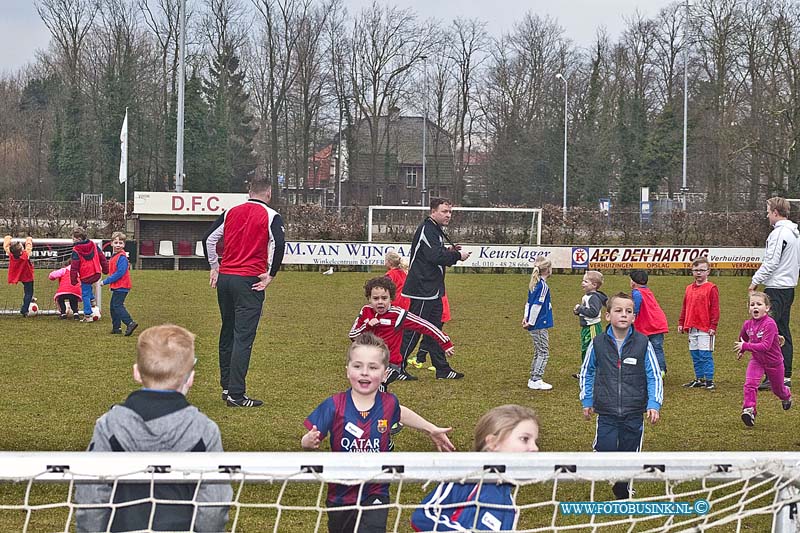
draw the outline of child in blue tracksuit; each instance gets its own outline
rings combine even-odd
[[[528,296],[522,322],[522,327],[528,330],[532,339],[534,355],[531,366],[528,388],[535,390],[551,390],[553,386],[542,379],[549,357],[549,329],[553,327],[553,319],[550,290],[546,282],[552,271],[550,260],[543,256],[538,256],[535,261],[529,284]]]
[[[411,519],[411,526],[416,531],[506,531],[515,529],[518,516],[515,506],[512,484],[503,483],[497,484],[487,481],[482,484],[453,482],[440,484],[424,498],[422,504],[414,512]],[[539,419],[531,409],[517,405],[503,405],[495,408],[483,415],[476,425],[473,451],[519,452],[538,452]]]
[[[634,329],[634,302],[628,294],[619,293],[610,297],[607,303],[606,320],[610,322],[605,334],[597,336],[590,345],[580,373],[580,399],[582,403],[584,419],[590,420],[594,412],[598,414],[596,435],[593,447],[595,451],[640,451],[644,427],[642,414],[646,412],[648,420],[653,424],[657,423],[663,399],[663,383],[654,349],[646,336]],[[627,482],[622,481],[614,484],[613,491],[618,500],[630,497],[630,488]]]

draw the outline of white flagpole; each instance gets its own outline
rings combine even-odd
[[[120,183],[124,185],[124,199],[125,203],[124,214],[125,219],[127,219],[127,195],[128,191],[127,184],[128,141],[128,110],[126,106],[126,111],[120,135],[121,157],[120,163],[119,178]]]

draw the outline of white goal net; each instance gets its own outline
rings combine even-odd
[[[447,228],[447,233],[454,242],[479,244],[494,244],[541,245],[542,210],[530,208],[483,208],[453,207],[453,216]],[[368,242],[410,242],[417,227],[430,209],[423,206],[385,206],[371,205],[368,209],[367,230]]]
[[[431,504],[420,511],[429,517],[449,520],[453,530],[500,530],[492,520],[476,521],[487,509],[495,514],[515,513],[513,531],[527,532],[562,531],[773,531],[782,533],[798,531],[800,454],[785,452],[536,453],[532,454],[481,453],[406,453],[345,455],[341,453],[166,453],[2,452],[0,456],[0,531],[72,531],[80,513],[103,510],[111,520],[129,510],[143,519],[146,532],[167,515],[183,513],[183,519],[172,524],[180,530],[210,526],[201,522],[215,513],[225,531],[317,532],[327,530],[326,483],[331,482],[362,487],[367,483],[389,483],[389,501],[368,509],[388,509],[387,532],[412,532],[410,521],[425,495],[447,483],[474,483],[479,494],[483,488],[505,484],[512,499],[507,502],[472,501]],[[636,492],[630,500],[614,500],[610,484],[619,481],[631,482]],[[104,486],[103,498],[80,501],[88,486]],[[136,500],[121,497],[134,485],[140,490]],[[179,491],[158,491],[166,486],[187,488],[178,499]],[[356,511],[359,521],[365,506],[338,507]],[[474,516],[475,523],[457,523],[466,516]]]
[[[73,241],[69,239],[33,239],[33,250],[30,258],[34,268],[34,296],[39,309],[38,314],[47,315],[58,315],[59,311],[55,299],[59,284],[59,279],[51,280],[49,274],[70,264]],[[23,290],[21,284],[12,285],[7,283],[8,259],[0,246],[0,315],[19,315],[23,297]],[[99,283],[94,285],[94,295],[97,307],[101,309],[101,292]],[[16,238],[11,241],[24,243],[25,239]],[[98,239],[91,240],[102,247],[102,241]],[[79,305],[79,309],[73,311],[82,314],[84,309]]]

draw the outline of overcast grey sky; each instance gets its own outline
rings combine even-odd
[[[412,8],[423,18],[434,18],[447,22],[456,17],[475,18],[486,21],[489,32],[496,36],[510,30],[523,13],[529,10],[535,13],[552,16],[565,28],[567,36],[579,45],[585,46],[591,43],[598,27],[604,26],[613,38],[617,37],[624,25],[624,17],[629,17],[637,11],[648,17],[652,17],[664,6],[671,4],[673,0],[457,0],[388,0],[400,8]],[[34,59],[36,49],[45,49],[49,41],[49,33],[37,14],[33,0],[0,0],[0,71],[7,72],[13,71]],[[372,0],[343,0],[351,12],[357,12],[362,7],[369,4]],[[201,0],[187,0],[195,3]]]

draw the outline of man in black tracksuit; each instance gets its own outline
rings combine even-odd
[[[432,198],[430,206],[430,214],[418,227],[412,240],[409,272],[401,294],[411,300],[409,312],[421,317],[440,329],[442,328],[442,297],[445,293],[445,267],[450,266],[469,257],[470,252],[463,251],[454,246],[445,247],[445,236],[443,228],[449,224],[452,214],[452,205],[449,200],[441,198]],[[422,341],[421,349],[431,354],[431,361],[436,369],[436,379],[461,379],[464,373],[454,371],[450,366],[441,347],[426,336]],[[419,333],[406,329],[401,346],[401,353],[403,357],[403,368],[402,379],[410,379],[405,370],[406,362],[419,340]]]
[[[598,413],[596,437],[593,446],[595,451],[640,451],[643,434],[643,413],[647,413],[648,418],[653,425],[658,421],[660,408],[663,402],[663,383],[656,355],[647,337],[634,329],[634,304],[632,298],[624,293],[618,293],[608,298],[606,318],[610,323],[605,333],[594,338],[586,353],[579,378],[580,392],[584,418],[590,420],[594,413]],[[629,498],[628,482],[620,481],[613,486],[614,495],[619,499]]]

